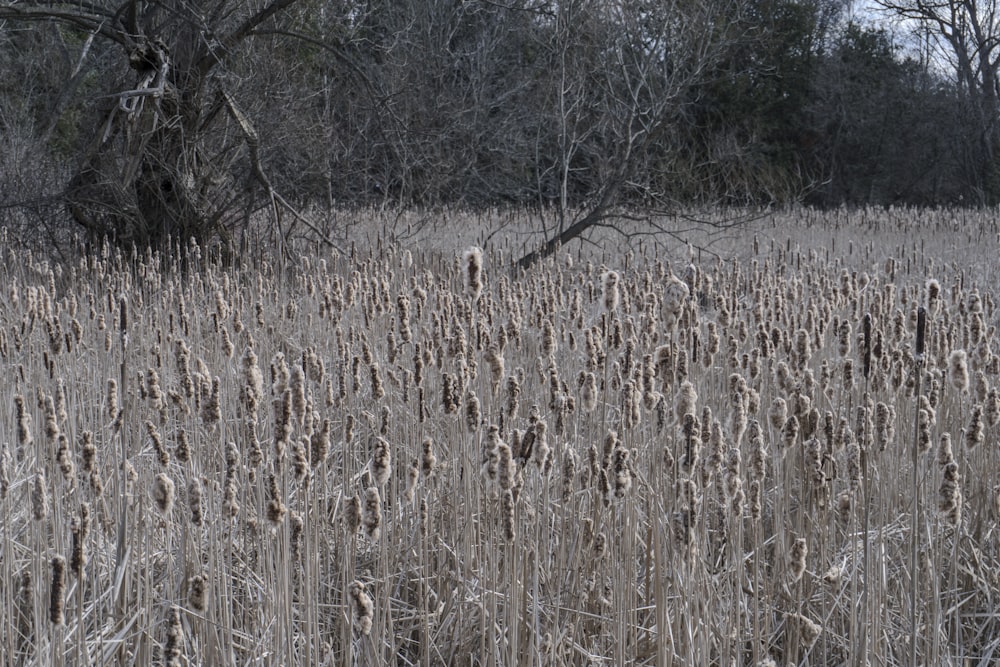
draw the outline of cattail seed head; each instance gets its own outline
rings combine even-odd
[[[48,517],[49,511],[49,499],[46,478],[44,470],[40,468],[36,471],[33,482],[31,496],[33,515],[36,521],[43,521]]]
[[[281,523],[287,511],[287,507],[282,503],[281,494],[276,477],[273,473],[268,475],[268,494],[267,517],[268,521],[273,525],[277,525]]]
[[[470,392],[466,401],[465,417],[467,430],[471,433],[475,433],[479,428],[481,421],[481,417],[480,402],[477,396]]]
[[[369,487],[366,491],[361,516],[362,524],[369,539],[374,542],[379,539],[382,522],[382,514],[381,497],[377,487]]]
[[[950,382],[955,389],[961,392],[967,392],[969,389],[970,381],[967,354],[964,349],[955,349],[950,354],[948,358],[948,370]]]
[[[547,438],[547,425],[546,421],[542,419],[538,419],[533,425],[534,441],[531,454],[534,461],[539,468],[546,472],[545,467],[551,464],[550,458],[551,452]]]
[[[56,555],[51,562],[51,570],[50,607],[50,621],[56,625],[63,625],[65,620],[64,615],[65,575],[66,562],[64,557],[60,555]]]
[[[496,345],[491,345],[484,354],[484,358],[490,369],[491,379],[491,383],[494,393],[498,392],[503,380],[505,369],[504,355]]]
[[[955,461],[954,457],[952,443],[952,439],[950,433],[945,432],[941,436],[939,443],[937,458],[939,464],[943,467],[949,463]]]
[[[380,436],[376,438],[374,448],[371,464],[371,471],[376,483],[380,486],[384,486],[388,481],[392,471],[390,446],[387,440]]]
[[[165,515],[169,514],[172,508],[174,500],[175,486],[173,480],[165,473],[160,472],[154,479],[154,483],[152,491],[153,499],[157,507],[161,514]]]
[[[191,577],[188,582],[188,601],[191,608],[196,611],[200,612],[204,612],[207,606],[208,583],[204,575],[200,574],[196,574]]]
[[[248,347],[242,358],[242,364],[244,376],[244,384],[242,392],[243,403],[246,410],[246,421],[250,423],[256,423],[260,404],[263,400],[263,376],[258,365],[258,358],[252,347]]]
[[[172,606],[168,615],[166,637],[163,652],[164,663],[166,667],[181,667],[181,656],[183,648],[183,627],[181,622],[180,611],[178,607]]]
[[[940,513],[944,515],[947,522],[953,527],[957,527],[961,522],[962,496],[957,462],[951,461],[943,467],[943,477],[939,492],[938,508]]]
[[[474,303],[479,300],[483,288],[482,275],[482,250],[477,247],[470,247],[463,253],[462,260],[463,275],[466,295]]]
[[[834,588],[838,588],[842,579],[844,571],[841,565],[834,564],[823,574],[822,579],[824,582]]]
[[[177,443],[175,449],[175,454],[179,462],[186,463],[190,460],[190,445],[186,431],[182,429],[177,432]]]
[[[822,626],[816,623],[810,619],[800,614],[794,614],[793,617],[797,626],[802,647],[806,650],[812,647],[822,632]]]
[[[434,447],[433,440],[428,436],[422,441],[422,450],[420,464],[421,473],[425,479],[429,479],[433,476],[437,466],[437,459],[434,453]]]
[[[344,513],[344,522],[350,535],[353,536],[357,534],[360,529],[362,522],[362,504],[359,496],[356,494],[345,500]]]
[[[33,438],[31,430],[32,418],[26,407],[25,400],[22,395],[16,395],[14,399],[16,410],[16,418],[18,426],[18,443],[23,448],[30,446],[33,442]]]
[[[763,506],[762,503],[762,485],[761,480],[756,479],[752,479],[749,486],[749,504],[751,517],[755,521],[761,520]]]
[[[983,406],[977,403],[973,408],[969,426],[965,433],[965,444],[969,449],[973,449],[985,441],[985,432],[983,418]]]
[[[620,302],[620,296],[619,289],[620,277],[617,272],[609,270],[602,274],[601,278],[602,294],[602,303],[606,312],[612,312],[616,310]]]
[[[893,443],[895,436],[895,413],[894,408],[881,401],[876,404],[875,417],[875,441],[880,452],[884,451]]]
[[[310,463],[314,469],[328,459],[331,441],[332,423],[330,419],[324,418],[321,428],[310,436]]]
[[[630,451],[619,445],[614,449],[613,456],[614,494],[617,498],[623,498],[630,490],[632,486],[632,473],[629,460],[630,456]]]
[[[411,503],[415,500],[416,490],[420,475],[420,460],[414,457],[408,467],[406,472],[404,492],[404,497],[407,503]]]
[[[76,486],[76,470],[71,451],[70,452],[67,435],[59,433],[57,440],[59,444],[56,454],[56,459],[62,475],[63,479],[70,490],[74,490]]]
[[[301,550],[304,525],[304,520],[301,514],[293,510],[289,514],[289,540],[292,562],[300,562],[302,555]]]
[[[509,542],[513,541],[515,537],[515,513],[514,511],[515,501],[512,489],[504,489],[501,495],[501,519],[504,538]]]
[[[791,547],[789,554],[789,578],[791,582],[796,582],[801,579],[806,569],[806,560],[808,553],[808,549],[806,539],[801,537],[795,539]]]
[[[772,428],[777,431],[783,428],[787,419],[788,411],[786,401],[780,397],[776,397],[772,402],[771,406],[768,413],[768,420]]]
[[[933,278],[929,278],[926,282],[925,286],[926,302],[927,311],[933,319],[938,313],[941,306],[941,290],[939,282]]]
[[[365,636],[369,635],[372,629],[373,623],[374,607],[373,602],[366,590],[365,586],[362,582],[354,580],[349,586],[348,592],[352,610],[353,624],[356,630],[360,635]]]
[[[685,415],[694,415],[697,408],[696,405],[698,397],[693,384],[684,379],[678,392],[676,407],[676,415],[679,422],[684,422]]]
[[[124,344],[127,339],[128,323],[128,304],[126,296],[124,294],[119,297],[119,332]]]
[[[782,428],[782,437],[785,448],[788,448],[795,444],[799,433],[799,420],[795,415],[791,415],[785,422]]]
[[[841,358],[845,358],[850,354],[853,334],[853,330],[850,321],[845,319],[841,321],[838,331],[838,353]]]
[[[1000,424],[1000,392],[996,387],[992,387],[988,392],[984,404],[984,415],[989,426],[994,427]]]
[[[191,513],[191,522],[197,526],[201,526],[203,522],[202,504],[203,488],[199,478],[193,477],[188,485],[188,502]]]
[[[89,533],[90,519],[90,507],[88,503],[83,503],[78,516],[74,517],[71,523],[72,543],[72,548],[70,564],[70,569],[79,579],[82,575],[87,562],[86,539]]]
[[[497,479],[501,489],[506,490],[511,489],[514,485],[516,469],[511,448],[505,443],[500,440],[497,444]]]

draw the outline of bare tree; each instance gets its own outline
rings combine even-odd
[[[1000,3],[996,0],[876,0],[880,6],[900,17],[915,23],[919,32],[940,47],[939,52],[954,72],[956,85],[970,126],[965,153],[965,171],[980,203],[994,202],[1000,197],[1000,185],[996,162],[998,145],[1000,141],[1000,34]]]
[[[568,209],[567,185],[574,169],[587,170],[593,182],[577,212],[568,218],[561,214],[558,230],[539,247],[518,261],[524,269],[593,227],[619,214],[622,201],[642,201],[653,208],[672,206],[671,193],[664,185],[681,162],[680,146],[693,91],[702,82],[731,43],[739,3],[722,0],[691,2],[685,0],[610,2],[580,1],[559,4],[556,27],[562,46],[555,52],[559,79],[556,100],[558,105],[559,149],[556,165],[559,175],[561,213]],[[586,27],[592,50],[589,58],[566,59]],[[572,70],[578,64],[585,64],[587,71]]]
[[[175,0],[149,2],[96,0],[82,3],[40,2],[0,2],[0,19],[12,22],[37,23],[54,22],[85,32],[91,40],[117,49],[120,54],[115,71],[102,71],[109,90],[96,106],[100,120],[92,126],[93,136],[65,192],[68,208],[76,222],[95,235],[108,236],[120,242],[158,245],[170,238],[179,241],[229,235],[239,221],[247,219],[250,184],[263,193],[277,223],[282,202],[261,167],[259,138],[253,123],[229,90],[225,69],[261,28],[273,22],[299,0],[271,0],[262,4],[217,0],[196,4]],[[77,75],[65,87],[62,96],[73,96]]]

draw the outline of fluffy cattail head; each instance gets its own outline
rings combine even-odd
[[[475,394],[470,392],[466,401],[466,408],[465,412],[466,426],[470,433],[475,433],[479,428],[481,421],[481,408],[479,399]]]
[[[480,248],[476,247],[471,247],[464,252],[462,259],[462,266],[466,295],[474,302],[478,301],[482,291],[483,286],[482,279],[482,252]]]
[[[799,433],[800,424],[798,419],[795,415],[791,415],[785,422],[782,428],[782,436],[785,447],[790,447],[795,443]]]
[[[941,290],[939,282],[933,278],[929,278],[926,283],[925,288],[927,309],[933,318],[938,313],[941,303]]]
[[[349,586],[348,592],[351,605],[354,626],[357,632],[361,635],[366,636],[370,634],[373,623],[373,616],[374,606],[371,598],[367,592],[365,585],[359,581],[353,581]]]
[[[170,513],[174,501],[175,485],[172,479],[165,473],[160,473],[155,477],[152,492],[154,501],[160,513],[166,515]]]
[[[51,562],[52,575],[50,593],[50,621],[56,625],[60,625],[64,624],[65,570],[66,564],[64,556],[56,555]]]
[[[287,511],[287,507],[282,502],[281,494],[276,476],[273,473],[268,476],[268,494],[267,517],[273,526],[281,523]]]
[[[49,500],[46,477],[43,469],[38,469],[34,477],[31,496],[33,515],[36,521],[44,521],[47,517],[49,513]]]
[[[822,631],[822,626],[816,623],[810,619],[800,614],[795,614],[794,617],[803,649],[809,649],[815,643]]]
[[[619,289],[620,277],[617,272],[609,270],[605,272],[601,275],[602,296],[602,302],[606,311],[611,312],[617,309],[620,301],[620,294]]]
[[[959,391],[964,392],[968,391],[970,383],[967,358],[967,352],[963,349],[954,349],[950,354],[948,360],[948,369],[950,381],[953,387]]]
[[[420,466],[422,474],[426,480],[432,477],[437,467],[437,458],[434,453],[434,442],[428,435],[422,442]]]
[[[791,547],[789,554],[789,577],[792,582],[798,581],[804,574],[806,567],[806,560],[808,553],[808,549],[806,539],[801,537],[795,539]]]
[[[515,513],[514,511],[515,501],[512,489],[505,489],[501,495],[501,520],[504,537],[510,543],[515,537]]]
[[[32,418],[26,407],[25,399],[20,395],[16,395],[14,398],[16,410],[16,415],[18,427],[18,442],[21,447],[29,447],[33,442],[33,438],[31,430]]]
[[[977,404],[973,406],[971,419],[968,428],[965,433],[965,439],[966,445],[970,450],[985,442],[985,433],[983,415],[983,405]]]
[[[382,514],[381,497],[377,487],[369,487],[366,491],[362,511],[361,519],[366,533],[373,542],[379,539],[382,522]]]
[[[391,456],[389,443],[384,437],[377,437],[375,443],[371,466],[372,475],[379,486],[384,486],[387,482],[391,474]]]
[[[196,611],[202,612],[206,610],[207,603],[208,583],[204,575],[200,574],[196,574],[189,579],[188,584],[188,600],[190,607]]]
[[[168,616],[166,639],[163,651],[164,663],[167,667],[180,667],[181,663],[181,657],[183,646],[183,627],[181,623],[180,611],[178,607],[172,606]]]
[[[356,494],[345,500],[344,515],[344,522],[349,534],[352,536],[356,535],[360,529],[362,522],[362,504],[359,496]]]
[[[193,477],[188,485],[188,503],[191,513],[191,523],[199,527],[203,522],[202,504],[203,488],[201,482],[197,477]]]
[[[685,415],[689,414],[694,415],[696,410],[696,405],[698,397],[693,384],[689,380],[684,380],[678,392],[676,407],[676,413],[678,421],[683,423]]]

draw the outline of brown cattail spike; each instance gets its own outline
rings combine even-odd
[[[183,648],[183,630],[180,615],[180,609],[175,606],[170,609],[167,626],[166,639],[163,650],[164,663],[166,667],[180,667],[181,663],[181,656]]]
[[[918,362],[922,362],[924,357],[925,343],[926,317],[926,309],[922,306],[918,308],[917,315],[916,350],[916,357]]]
[[[863,320],[863,375],[867,381],[870,377],[872,353],[871,339],[872,321],[871,313],[866,313]]]
[[[374,605],[371,598],[367,592],[364,584],[359,581],[353,581],[350,585],[348,590],[351,606],[354,625],[358,633],[365,636],[369,635],[372,629]]]
[[[51,564],[52,576],[50,594],[50,621],[56,625],[63,625],[65,620],[64,615],[65,573],[66,562],[64,556],[58,555],[52,559]]]
[[[154,480],[153,493],[153,499],[159,511],[165,515],[169,514],[173,506],[175,487],[173,480],[165,473],[159,473]]]

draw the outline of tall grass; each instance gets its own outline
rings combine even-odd
[[[66,267],[7,250],[0,301],[0,404],[7,406],[0,440],[0,665],[475,664],[479,665],[988,664],[1000,647],[998,522],[1000,477],[996,283],[986,248],[999,240],[992,220],[969,214],[961,227],[948,213],[802,213],[760,222],[742,238],[709,234],[674,249],[659,238],[564,251],[524,276],[510,275],[514,232],[483,252],[425,237],[386,238],[343,254],[307,254],[283,276],[267,262],[221,264],[193,245],[177,259],[104,250]],[[924,356],[916,356],[917,308],[927,310]]]

